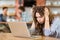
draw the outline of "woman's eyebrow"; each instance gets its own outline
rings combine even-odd
[[[37,17],[41,17],[43,16],[39,16]]]

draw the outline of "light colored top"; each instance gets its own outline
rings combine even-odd
[[[58,15],[57,18],[56,16],[52,22],[50,29],[43,29],[44,33],[45,36],[54,35],[56,37],[60,37],[60,17]],[[30,29],[31,34],[33,34],[35,31],[35,25],[33,21],[32,27]]]

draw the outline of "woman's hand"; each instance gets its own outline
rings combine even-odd
[[[45,7],[45,13],[44,11],[45,15],[45,19],[48,20],[49,20],[49,12],[48,8]]]

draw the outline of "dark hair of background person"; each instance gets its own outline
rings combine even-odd
[[[25,11],[25,7],[23,6],[19,6],[20,7],[18,9],[22,10],[24,12]]]
[[[3,11],[5,9],[8,9],[8,7],[3,7]]]

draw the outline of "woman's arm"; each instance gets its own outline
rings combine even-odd
[[[30,29],[29,29],[31,34],[34,34],[35,32],[35,27],[34,20]]]
[[[55,32],[55,28],[54,28],[54,31],[52,32],[52,30],[53,28],[52,27],[55,27],[53,25],[55,25],[55,23],[52,24],[51,28],[50,28],[50,24],[49,24],[49,11],[48,8],[45,8],[45,27],[44,27],[44,34],[45,34],[45,36],[49,36],[51,34]],[[55,22],[55,21],[54,22]]]
[[[59,17],[58,17],[54,18],[54,19],[52,23],[50,28],[49,29],[45,28],[44,31],[45,36],[53,35],[56,31],[57,29],[58,31],[57,27],[58,28],[60,23],[58,22],[60,21]]]
[[[45,13],[44,11],[45,15],[44,13],[45,19],[45,26],[43,30],[44,30],[45,37],[46,36],[48,36],[50,32],[49,21],[49,12],[48,8],[45,8]]]

